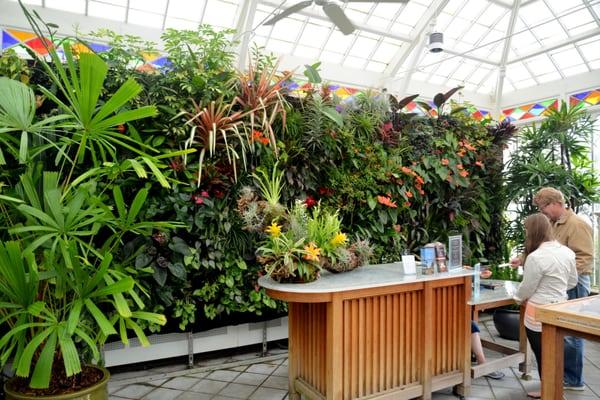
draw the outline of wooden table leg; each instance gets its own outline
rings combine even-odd
[[[519,350],[524,356],[523,362],[519,364],[519,371],[522,372],[522,379],[528,380],[531,379],[530,373],[531,367],[531,352],[529,349],[528,342],[525,325],[524,326],[525,311],[525,307],[521,305],[520,309],[519,336]]]
[[[564,343],[564,335],[559,328],[548,324],[544,324],[542,331],[542,398],[546,400],[562,400],[563,393]]]
[[[299,331],[296,325],[299,324],[298,318],[300,317],[300,313],[298,309],[300,305],[293,303],[288,303],[288,367],[289,389],[289,400],[300,400],[300,395],[295,388],[295,381],[299,373],[298,363],[299,363],[298,347],[299,343],[297,342],[298,338],[297,335]]]

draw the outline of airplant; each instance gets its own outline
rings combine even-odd
[[[119,133],[118,126],[155,114],[154,107],[128,108],[141,87],[132,80],[127,81],[111,96],[105,96],[103,90],[107,67],[94,53],[82,54],[76,60],[67,44],[63,49],[66,63],[62,62],[55,47],[46,46],[53,64],[38,59],[60,96],[44,87],[39,88],[56,107],[60,115],[49,117],[36,113],[35,99],[30,88],[19,82],[0,80],[0,92],[10,95],[0,100],[0,128],[6,164],[13,166],[24,162],[24,168],[15,169],[0,196],[0,225],[11,227],[0,232],[0,329],[3,333],[0,343],[0,368],[10,365],[20,379],[12,383],[20,388],[43,389],[52,386],[45,394],[73,384],[83,369],[82,362],[100,361],[100,348],[110,335],[117,335],[127,345],[130,330],[145,345],[149,344],[139,321],[165,324],[165,316],[144,311],[144,291],[128,272],[131,265],[112,258],[124,235],[150,235],[156,229],[171,229],[178,225],[144,220],[142,209],[148,190],[143,188],[126,200],[114,179],[133,170],[141,177],[147,177],[146,166],[163,186],[170,185],[161,171],[160,159],[173,154],[152,156],[156,151],[139,140]],[[23,7],[24,12],[38,36],[43,37],[38,21]]]

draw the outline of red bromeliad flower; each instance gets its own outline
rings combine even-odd
[[[412,204],[408,201],[405,201],[403,204],[404,207],[410,207],[411,205]]]
[[[408,198],[412,198],[413,197],[413,193],[410,191],[406,191],[406,193],[405,193]]]
[[[447,158],[443,158],[441,161],[441,164],[445,166],[447,166],[449,164],[449,160]]]
[[[308,195],[305,200],[304,202],[307,208],[311,208],[317,204],[317,202],[313,197]]]
[[[469,174],[470,173],[464,170],[463,169],[460,173],[461,176],[463,177],[467,177]]]
[[[481,167],[481,169],[484,165],[481,161],[477,161],[476,160],[475,165]]]

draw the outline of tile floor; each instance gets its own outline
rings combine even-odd
[[[232,400],[239,399],[262,400],[287,400],[287,351],[274,349],[269,351],[269,356],[261,358],[253,352],[227,357],[206,359],[196,363],[197,367],[193,369],[186,369],[184,365],[178,364],[130,372],[114,373],[109,384],[110,400]],[[520,380],[521,375],[517,368],[502,369],[506,376],[501,380],[482,378],[473,381],[470,395],[467,399],[487,399],[510,400],[527,399],[526,391],[539,389],[537,370],[533,369],[531,380]],[[600,343],[586,341],[584,368],[584,376],[587,383],[584,392],[565,392],[565,399],[570,400],[600,400]],[[492,322],[488,320],[481,323],[482,337],[487,337],[501,343],[516,346],[516,342],[506,341],[498,337]],[[455,399],[450,389],[434,393],[433,399]],[[495,353],[486,351],[487,358],[492,359],[499,356]]]

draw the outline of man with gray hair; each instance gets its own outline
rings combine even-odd
[[[567,292],[569,299],[585,297],[590,294],[593,257],[593,239],[592,228],[585,220],[578,216],[570,209],[565,207],[565,201],[562,192],[554,188],[546,187],[539,190],[533,198],[533,202],[543,214],[547,216],[552,223],[555,239],[575,252],[576,258],[576,266],[578,274],[578,284]],[[564,389],[584,391],[584,384],[582,375],[583,365],[583,339],[569,336],[565,337],[564,348],[565,352],[564,359]]]

